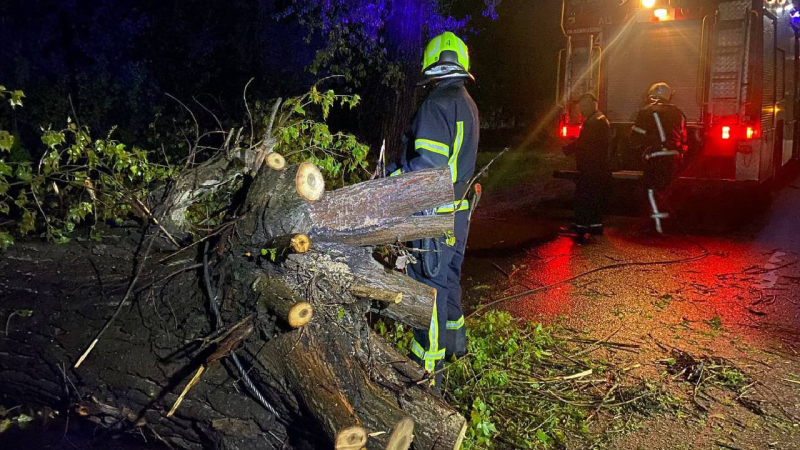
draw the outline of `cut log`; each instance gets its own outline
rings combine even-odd
[[[442,236],[453,229],[453,215],[415,216],[418,212],[432,209],[453,201],[453,191],[449,167],[424,170],[394,177],[369,181],[327,193],[323,197],[319,188],[325,188],[315,166],[306,163],[290,167],[283,171],[266,171],[254,180],[241,213],[258,218],[241,226],[242,230],[254,246],[280,236],[301,233],[306,234],[315,242],[332,242],[358,246],[388,244],[428,237]]]
[[[266,249],[274,249],[280,255],[284,255],[288,253],[305,253],[311,248],[311,240],[307,235],[300,233],[297,234],[280,236],[269,241],[264,247]]]
[[[436,298],[436,289],[418,282],[403,274],[386,268],[373,259],[369,249],[329,243],[321,243],[314,246],[318,251],[302,255],[290,255],[285,264],[290,271],[304,273],[325,273],[347,286],[361,286],[381,292],[390,292],[403,294],[400,303],[385,304],[375,310],[379,314],[418,329],[425,329],[429,327],[432,313]]]
[[[278,153],[272,152],[267,155],[266,159],[266,163],[268,167],[272,168],[274,170],[284,170],[287,164],[285,158]]]
[[[357,285],[352,285],[349,290],[351,294],[358,297],[367,298],[390,304],[400,303],[402,300],[403,293],[369,286]]]
[[[335,443],[335,450],[361,450],[367,442],[367,432],[361,427],[351,427],[342,431],[337,435]]]
[[[407,418],[402,420],[396,425],[389,438],[386,448],[386,450],[408,450],[412,443],[414,436],[413,437],[414,427],[414,420]]]
[[[440,397],[416,388],[422,380],[426,379],[427,375],[421,367],[410,360],[370,329],[369,337],[360,348],[359,358],[376,371],[378,378],[393,386],[391,390],[396,392],[398,404],[408,416],[413,417],[416,425],[414,443],[415,448],[432,449],[430,448],[453,450],[460,449],[466,432],[466,419],[455,411]],[[422,409],[417,405],[425,405]]]
[[[294,328],[298,328],[305,325],[310,322],[313,316],[313,307],[310,303],[300,300],[284,282],[266,275],[260,275],[253,284],[253,288],[259,295],[259,302],[273,311],[280,320]]]
[[[453,190],[449,167],[425,170],[361,183],[328,193],[324,200],[311,206],[309,218],[310,223],[309,234],[314,240],[344,243],[357,246],[376,245],[408,241],[425,237],[442,236],[453,227],[453,215],[429,216],[412,216],[416,213],[435,208],[453,201]]]
[[[324,179],[318,167],[310,162],[301,163],[296,174],[295,184],[299,195],[303,198],[309,201],[316,201],[323,197],[325,190],[325,186]]]

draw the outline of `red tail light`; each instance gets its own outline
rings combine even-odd
[[[718,135],[721,140],[752,140],[758,138],[760,134],[757,127],[749,125],[724,125],[719,127],[717,136]]]
[[[563,139],[572,138],[576,138],[579,136],[582,125],[580,124],[561,124],[559,136]]]

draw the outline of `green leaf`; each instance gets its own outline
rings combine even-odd
[[[0,161],[0,174],[11,177],[13,174],[13,168],[2,161]]]
[[[0,130],[0,151],[10,151],[13,146],[15,137],[8,132],[9,131],[4,130]]]
[[[18,106],[22,106],[22,100],[25,96],[22,90],[16,90],[11,93],[11,97],[9,101],[12,107]]]
[[[0,250],[5,250],[10,246],[14,244],[14,240],[12,236],[8,233],[4,231],[0,231]]]
[[[537,429],[537,438],[539,442],[545,445],[551,444],[552,440],[543,430],[539,429],[538,431]]]
[[[31,317],[34,311],[29,309],[22,309],[20,310],[16,310],[15,312],[17,316],[22,317],[24,318]]]

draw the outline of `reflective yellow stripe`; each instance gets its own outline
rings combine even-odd
[[[458,156],[463,142],[464,126],[464,121],[458,121],[456,125],[457,125],[457,132],[453,147],[454,150],[448,162],[451,168],[452,176],[452,180],[454,184],[457,179]]]
[[[390,174],[390,178],[391,177],[397,176],[402,174],[402,169],[398,169],[396,170]]]
[[[415,149],[418,150],[422,149],[426,150],[448,157],[450,149],[448,145],[434,141],[426,139],[415,139]]]
[[[463,200],[456,200],[451,204],[447,204],[436,208],[435,212],[440,213],[448,213],[458,211],[463,211],[469,209],[469,201],[465,199]]]
[[[449,330],[457,330],[463,327],[465,323],[465,320],[463,314],[458,320],[454,321],[447,321],[446,328]]]
[[[438,351],[438,317],[436,303],[434,302],[432,313],[431,323],[429,329],[429,354],[436,354]]]
[[[441,350],[435,353],[430,352],[426,352],[421,345],[415,340],[416,339],[412,340],[411,349],[412,353],[419,358],[424,361],[431,360],[435,362],[436,360],[444,358],[445,354],[445,350]]]

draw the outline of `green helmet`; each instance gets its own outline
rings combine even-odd
[[[469,72],[470,65],[468,49],[464,41],[451,32],[445,32],[431,39],[424,51],[422,70],[423,78],[423,82],[447,78],[467,78],[474,79]]]

